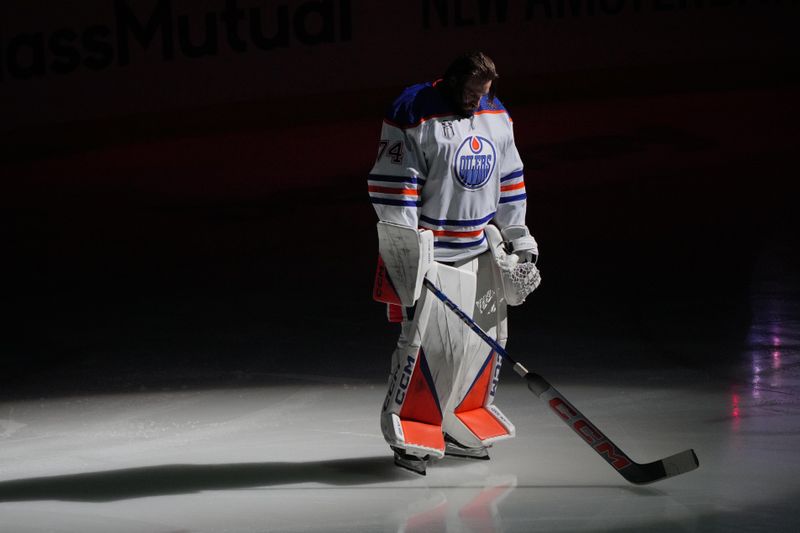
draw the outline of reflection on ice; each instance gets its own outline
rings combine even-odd
[[[732,396],[732,415],[737,421],[740,415],[739,404],[739,395],[735,393]]]
[[[349,531],[550,531],[643,530],[726,531],[763,505],[772,506],[772,516],[791,516],[788,502],[800,494],[795,434],[785,433],[798,418],[789,411],[749,417],[739,394],[733,404],[741,410],[742,429],[733,435],[727,425],[707,422],[730,415],[730,394],[709,392],[702,376],[695,381],[683,379],[681,389],[585,386],[564,381],[562,386],[591,417],[636,458],[660,457],[687,446],[695,447],[704,464],[698,471],[643,488],[629,486],[518,382],[507,382],[498,399],[517,426],[517,438],[495,445],[491,461],[442,460],[432,465],[424,478],[395,468],[377,425],[374,406],[381,402],[383,386],[303,382],[290,386],[70,398],[7,403],[2,412],[14,413],[0,442],[0,524],[9,531],[42,530],[85,531]],[[763,439],[759,429],[769,429],[769,439]]]
[[[498,504],[512,492],[517,484],[517,477],[512,475],[486,479],[487,486],[481,489],[468,485],[461,487],[449,487],[445,490],[438,489],[418,500],[408,506],[408,515],[398,529],[400,533],[425,533],[435,531],[474,531],[484,533],[492,533],[504,531]]]
[[[752,320],[747,341],[748,345],[751,373],[750,381],[752,397],[757,400],[785,402],[786,398],[781,399],[775,398],[776,393],[797,398],[800,382],[800,377],[797,370],[800,363],[800,301],[789,296],[798,294],[797,280],[788,274],[779,279],[757,279],[753,288],[751,298],[751,306]]]

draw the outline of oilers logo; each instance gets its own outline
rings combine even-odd
[[[465,139],[456,152],[454,166],[454,173],[461,184],[468,189],[475,190],[482,188],[488,181],[494,169],[496,162],[496,152],[494,147],[488,139],[478,136],[470,136]]]

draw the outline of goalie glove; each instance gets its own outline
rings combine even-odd
[[[487,240],[499,270],[503,290],[507,304],[511,306],[521,305],[529,294],[535,290],[541,282],[541,275],[533,260],[523,261],[517,253],[508,253],[504,242],[499,230],[494,225],[487,225],[485,229]],[[535,240],[531,237],[526,228],[522,227],[530,241],[517,241],[523,244],[527,242],[534,247],[519,252],[529,252],[529,257],[534,257],[538,251]]]
[[[506,241],[509,248],[509,252],[517,255],[521,263],[531,262],[535,263],[538,259],[538,244],[525,225],[511,225],[501,230],[503,238]]]

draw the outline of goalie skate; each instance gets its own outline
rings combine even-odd
[[[405,453],[401,448],[392,447],[394,454],[394,459],[395,465],[408,470],[414,473],[422,475],[426,475],[426,467],[429,456],[420,457]]]
[[[462,445],[448,435],[445,435],[445,456],[469,459],[478,460],[489,460],[488,447],[484,446],[470,448]]]

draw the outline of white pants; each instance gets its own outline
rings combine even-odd
[[[466,447],[485,446],[514,435],[514,427],[493,404],[499,376],[501,357],[428,290],[424,291],[414,307],[405,310],[401,334],[393,355],[388,391],[381,411],[381,426],[386,441],[392,446],[404,449],[408,453],[421,456],[443,457],[445,433]],[[499,272],[491,253],[487,252],[452,266],[439,264],[427,276],[484,330],[504,347],[507,339],[506,306],[499,283]]]

